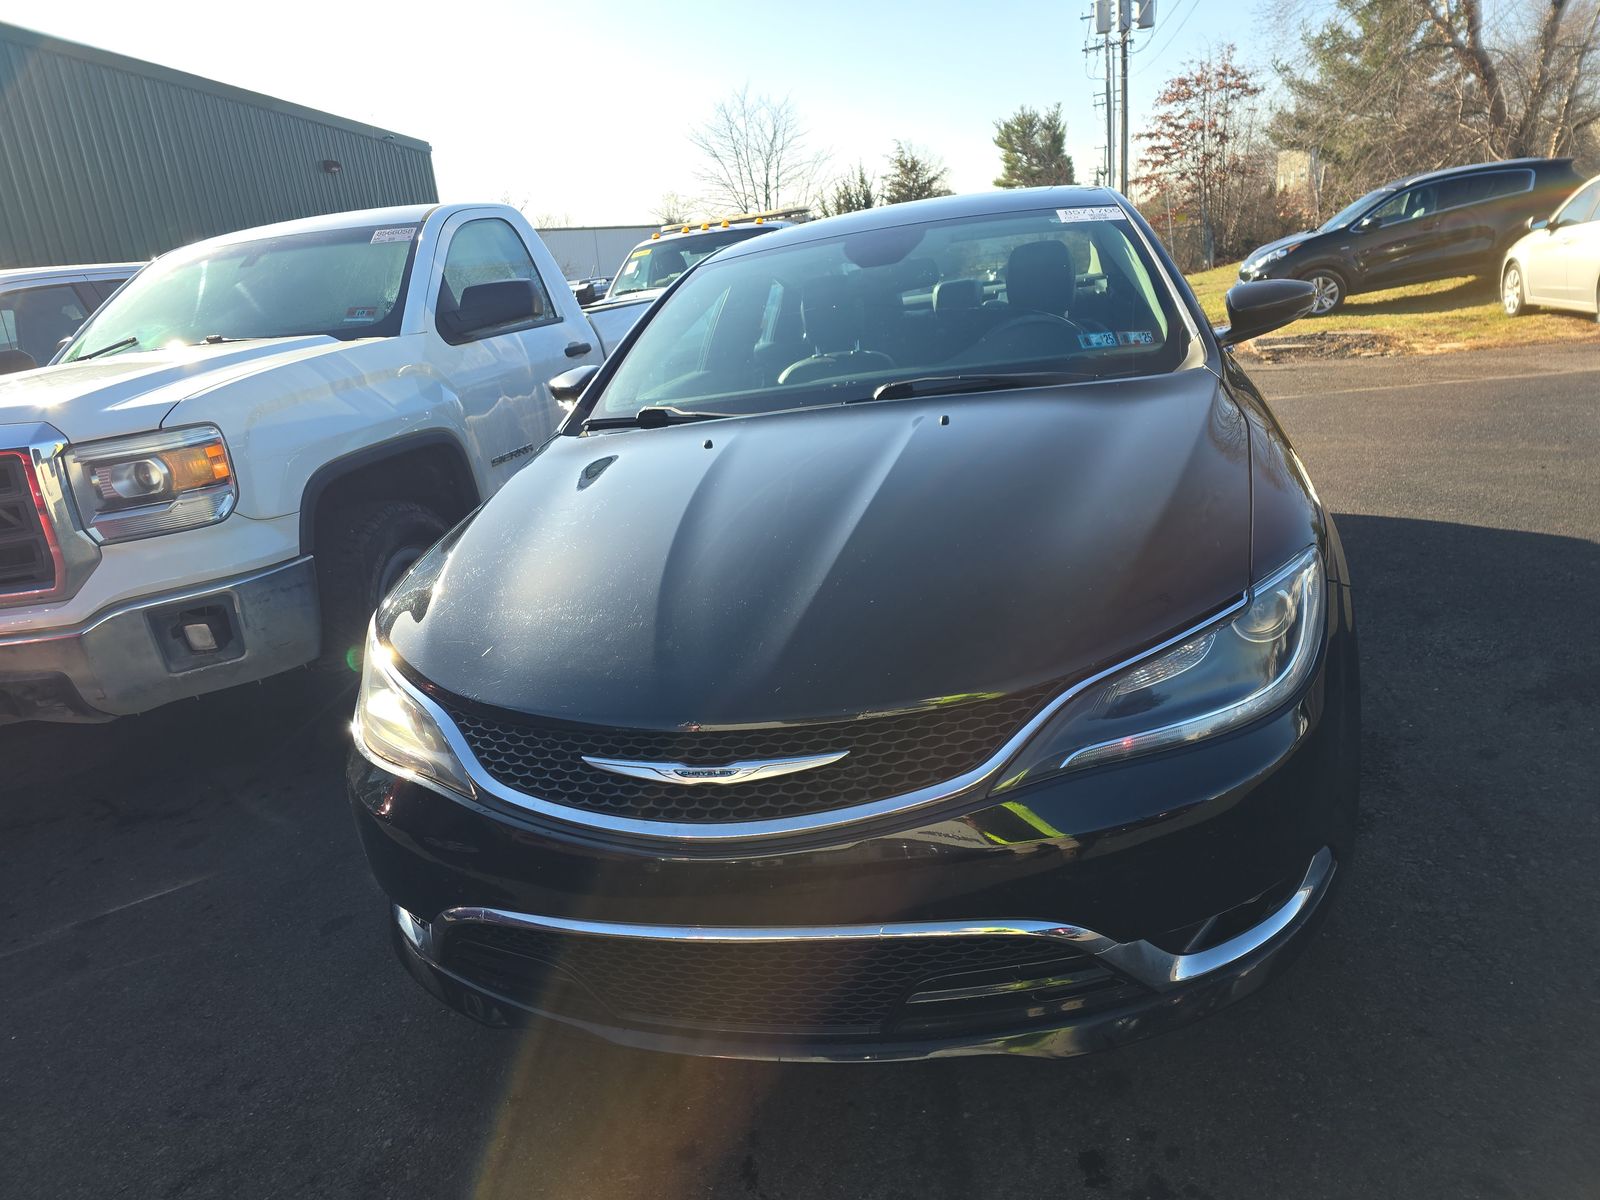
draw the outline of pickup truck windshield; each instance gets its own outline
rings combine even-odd
[[[615,298],[634,292],[665,288],[687,269],[721,248],[768,231],[762,226],[748,226],[713,231],[645,244],[633,250],[620,269],[608,293],[608,298]]]
[[[398,331],[416,238],[416,225],[338,229],[260,239],[175,253],[156,260],[85,323],[63,355],[63,362],[94,356],[111,347],[146,350],[216,339],[264,339],[320,333],[343,339],[393,335]]]
[[[992,214],[857,232],[793,244],[779,234],[746,252],[717,258],[696,269],[650,318],[589,414],[592,429],[656,406],[703,414],[741,415],[823,404],[899,398],[955,376],[1044,375],[1092,379],[1170,371],[1184,359],[1189,339],[1174,296],[1120,209],[1096,207]]]

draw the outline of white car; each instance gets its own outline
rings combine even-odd
[[[49,367],[0,379],[0,725],[19,720],[101,720],[260,678],[318,659],[335,664],[357,650],[375,603],[432,541],[501,486],[552,435],[574,398],[558,378],[602,359],[612,346],[587,320],[541,239],[519,212],[503,205],[452,204],[343,213],[239,232],[174,251],[144,269],[91,317]]]
[[[74,335],[85,320],[119,287],[143,266],[139,263],[123,263],[0,270],[0,376],[48,364],[65,340]]]
[[[1502,303],[1508,316],[1518,316],[1534,307],[1572,310],[1600,315],[1600,176],[1581,186],[1550,219],[1530,219],[1528,233],[1512,245],[1505,258],[1502,273]]]

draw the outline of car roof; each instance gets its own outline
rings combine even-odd
[[[1070,185],[996,190],[885,205],[793,226],[772,236],[743,241],[718,252],[718,260],[769,251],[786,245],[872,230],[972,216],[990,216],[1000,213],[1113,205],[1132,212],[1128,201],[1112,188]]]
[[[1400,178],[1385,186],[1392,188],[1399,188],[1481,172],[1505,169],[1538,169],[1565,165],[1570,167],[1573,161],[1571,157],[1557,158],[1525,157],[1514,159],[1479,163],[1435,170]]]
[[[97,276],[131,276],[147,264],[141,262],[127,263],[109,263],[28,268],[19,268],[0,270],[0,287],[21,283],[28,283],[88,275]]]

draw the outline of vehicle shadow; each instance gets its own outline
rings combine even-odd
[[[1451,281],[1452,286],[1440,291],[1420,293],[1408,288],[1405,294],[1383,291],[1353,296],[1346,300],[1341,312],[1345,316],[1369,316],[1443,313],[1485,304],[1492,304],[1498,301],[1497,281],[1488,277],[1477,277]]]

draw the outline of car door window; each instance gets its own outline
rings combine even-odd
[[[1533,173],[1529,171],[1509,171],[1493,173],[1483,177],[1487,182],[1486,198],[1492,199],[1525,192],[1532,190],[1534,180]]]
[[[461,322],[470,317],[470,310],[463,307],[463,300],[472,301],[467,292],[482,285],[511,282],[531,284],[534,298],[527,318],[496,322],[491,331],[496,335],[560,321],[560,317],[522,239],[508,222],[497,218],[483,218],[466,222],[455,233],[447,253],[440,292],[435,309],[436,324],[443,338],[453,343],[469,340],[471,331],[464,331]]]
[[[69,283],[21,289],[0,297],[0,350],[19,350],[29,355],[40,365],[47,363],[54,355],[61,341],[74,333],[89,314],[74,288]]]
[[[1439,210],[1437,189],[1433,184],[1404,191],[1384,204],[1373,214],[1381,226],[1391,226],[1419,219]]]
[[[1446,180],[1436,185],[1437,203],[1436,211],[1458,208],[1487,199],[1490,193],[1491,179],[1486,176],[1472,176],[1458,179]]]
[[[1561,225],[1570,225],[1600,220],[1600,179],[1596,179],[1576,193],[1558,213],[1555,223]]]

